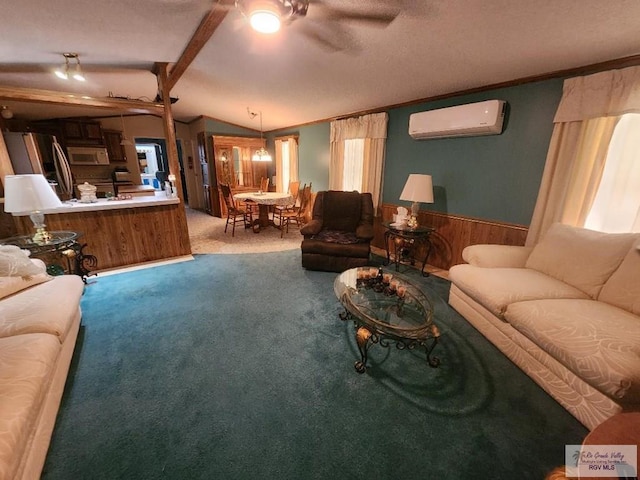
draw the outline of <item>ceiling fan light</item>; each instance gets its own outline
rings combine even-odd
[[[251,11],[248,18],[253,29],[261,33],[269,34],[277,32],[280,28],[281,23],[280,19],[280,15],[275,8],[273,10],[267,7],[261,7],[261,8]]]

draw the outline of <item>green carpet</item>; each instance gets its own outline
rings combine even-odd
[[[359,376],[352,367],[358,356],[352,324],[337,318],[341,309],[332,289],[336,274],[302,270],[299,250],[275,253],[235,255],[197,255],[194,261],[92,279],[82,300],[83,324],[42,478],[47,479],[454,479],[540,479],[554,467],[564,463],[564,444],[579,444],[588,431],[454,311],[441,324],[444,334],[434,353],[442,359],[439,369],[427,367],[422,352],[371,347],[368,372]],[[411,277],[448,298],[448,282],[432,277],[423,279],[413,270]]]

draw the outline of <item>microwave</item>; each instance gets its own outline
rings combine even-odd
[[[107,149],[103,147],[67,147],[68,158],[71,165],[104,165],[109,164]]]

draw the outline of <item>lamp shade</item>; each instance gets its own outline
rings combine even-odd
[[[432,179],[431,175],[417,174],[410,174],[400,196],[400,200],[424,203],[434,203]]]
[[[28,213],[61,207],[62,203],[44,176],[40,174],[25,174],[23,175],[7,175],[4,180],[5,200],[4,210],[8,213]]]

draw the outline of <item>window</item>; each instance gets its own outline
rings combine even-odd
[[[592,205],[584,225],[586,228],[611,233],[640,232],[640,114],[627,114],[622,116],[616,126],[608,148],[604,170]]]
[[[290,182],[298,181],[298,145],[297,136],[275,138],[276,162],[275,183],[276,191],[281,192],[288,192]]]
[[[281,149],[282,147],[282,153],[281,174],[283,187],[289,185],[290,179],[290,159],[289,142],[282,142]]]
[[[357,191],[362,192],[363,182],[364,154],[364,147],[365,143],[364,139],[346,139],[344,142],[344,160],[342,184],[342,190],[347,191]]]

